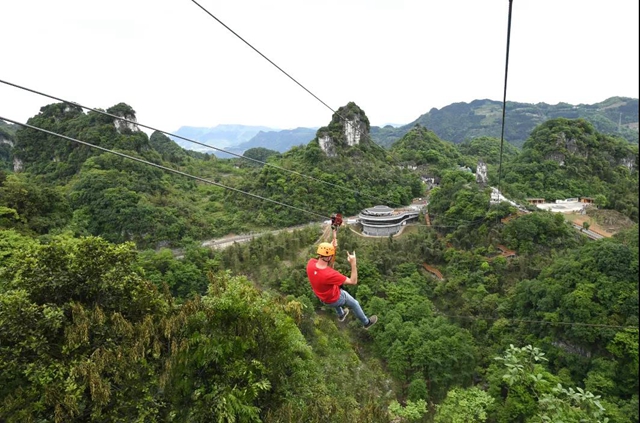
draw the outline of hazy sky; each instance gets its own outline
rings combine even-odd
[[[189,0],[0,0],[0,79],[96,108],[107,108],[124,101],[136,110],[139,122],[170,132],[187,125],[208,127],[223,124],[262,125],[281,129],[324,126],[329,123],[333,112]],[[372,125],[407,124],[433,108],[480,99],[502,100],[504,77],[509,0],[226,0],[197,0],[201,5],[334,110],[353,101],[365,111]],[[638,0],[513,0],[513,6],[507,100],[536,103],[596,103],[612,96],[639,97],[639,44]],[[0,116],[25,122],[51,100],[0,83]]]

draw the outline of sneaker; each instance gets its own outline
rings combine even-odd
[[[344,321],[349,313],[349,309],[342,309],[343,311],[343,316],[338,318],[340,322],[344,322]]]
[[[368,329],[376,323],[378,319],[376,315],[374,315],[369,318],[369,323],[365,325],[364,324],[364,329]]]

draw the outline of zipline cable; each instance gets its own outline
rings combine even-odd
[[[210,12],[196,1],[192,0],[193,3],[195,4],[207,14],[223,26],[229,31],[243,42],[257,53],[290,79],[299,86],[312,96],[322,104],[334,113],[338,113],[336,111],[312,92],[285,71],[271,60],[243,38]]]
[[[340,118],[347,124],[353,127],[353,128],[359,135],[363,135],[359,128],[352,125],[351,121],[350,121],[335,110],[317,96],[275,63],[251,44],[234,31],[195,0],[190,0],[208,15],[215,20],[239,39],[252,49],[300,87]],[[379,146],[374,142],[371,143],[386,152],[381,146]]]
[[[501,132],[500,149],[497,190],[498,188],[498,195],[501,194],[501,184],[502,164],[503,150],[505,126],[506,106],[507,85],[510,43],[511,24],[512,16],[512,8],[513,0],[509,0],[508,19],[507,37],[506,54],[505,66],[504,85],[503,98],[502,119]]]
[[[93,108],[79,104],[79,103],[67,100],[10,82],[0,79],[0,83],[7,85],[45,97],[58,101],[72,105],[122,121],[127,123],[136,125],[150,130],[159,132],[169,136],[174,137],[221,152],[257,163],[309,179],[316,182],[324,184],[370,198],[377,201],[381,201],[381,199],[341,185],[334,184],[293,170],[288,169],[269,163],[228,151],[206,144],[152,127],[138,122],[129,120],[123,117],[112,114],[102,110]]]
[[[0,119],[15,124],[61,138],[112,154],[158,168],[170,172],[229,190],[238,193],[286,207],[308,214],[323,218],[325,220],[330,219],[330,216],[327,216],[274,200],[254,194],[250,193],[203,178],[185,173],[181,171],[164,166],[122,153],[99,146],[54,132],[28,124],[17,121],[0,116]]]

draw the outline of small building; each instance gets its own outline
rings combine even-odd
[[[528,203],[533,205],[546,203],[544,198],[527,198]]]
[[[594,204],[595,202],[594,198],[590,197],[580,197],[579,200],[579,202],[589,204]]]
[[[382,237],[392,235],[399,233],[403,226],[412,221],[417,220],[419,214],[419,210],[395,210],[387,206],[382,205],[378,205],[364,210],[358,215],[358,221],[362,227],[362,231],[365,235]]]

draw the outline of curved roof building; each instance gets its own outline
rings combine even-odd
[[[387,206],[382,205],[378,205],[371,208],[364,209],[358,216],[358,221],[362,226],[362,231],[365,235],[374,236],[387,236],[397,234],[408,221],[416,220],[419,215],[419,211],[397,211]]]

